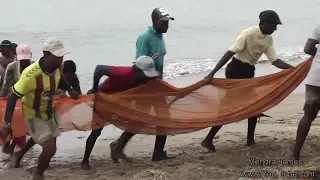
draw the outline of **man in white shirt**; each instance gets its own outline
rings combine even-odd
[[[238,37],[236,41],[223,56],[216,66],[205,79],[209,83],[210,83],[215,73],[222,67],[232,58],[231,62],[227,65],[225,73],[227,78],[236,79],[240,79],[253,78],[255,73],[255,64],[257,64],[259,58],[264,54],[265,54],[271,63],[278,68],[283,69],[294,68],[290,65],[281,60],[277,57],[273,42],[273,39],[271,35],[277,29],[277,25],[282,24],[278,15],[275,11],[271,10],[266,10],[261,12],[259,16],[260,22],[258,26],[254,26],[250,28],[243,30]],[[202,141],[202,146],[213,152],[215,151],[215,147],[212,143],[214,137],[219,130],[223,126],[216,126],[211,129],[206,138]],[[248,119],[248,123],[247,146],[255,144],[254,138],[254,134],[257,121],[257,117],[252,117]]]
[[[312,36],[308,39],[304,48],[304,52],[309,55],[314,56],[311,67],[308,74],[306,79],[306,83],[305,102],[303,110],[304,110],[304,115],[300,122],[298,126],[295,145],[293,152],[293,156],[297,161],[300,157],[300,151],[307,136],[311,125],[313,121],[317,116],[318,112],[320,108],[320,53],[320,49],[315,47],[320,41],[320,24],[313,30]]]

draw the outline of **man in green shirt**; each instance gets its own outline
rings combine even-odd
[[[166,49],[163,37],[163,33],[166,33],[168,29],[169,25],[169,20],[174,20],[174,18],[169,16],[169,15],[166,9],[161,7],[159,8],[155,8],[152,13],[151,18],[152,18],[153,26],[149,26],[147,30],[138,37],[136,44],[136,59],[140,57],[141,56],[147,56],[152,57],[154,54],[159,53],[159,55],[155,60],[155,66],[157,71],[160,72],[162,79],[163,71],[164,57],[166,53]]]
[[[138,37],[136,44],[136,59],[142,56],[154,57],[155,64],[155,68],[159,73],[160,78],[163,79],[163,65],[164,57],[166,53],[165,42],[164,44],[163,33],[167,32],[169,25],[169,20],[174,20],[174,18],[170,16],[165,8],[160,7],[153,9],[151,16],[153,25],[148,27],[148,29]],[[119,138],[118,140],[111,143],[111,153],[112,159],[116,162],[119,158],[124,159],[128,159],[123,152],[126,145],[129,141],[135,134],[128,132],[124,132]],[[161,135],[156,136],[156,140],[153,154],[152,159],[153,162],[175,158],[171,156],[168,156],[164,148],[166,141],[167,136]],[[154,107],[155,113],[160,113],[161,111]],[[164,98],[163,101],[167,101]]]

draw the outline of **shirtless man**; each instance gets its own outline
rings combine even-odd
[[[312,123],[316,118],[320,108],[320,54],[319,50],[316,46],[320,41],[320,25],[318,25],[313,31],[311,35],[308,39],[306,43],[304,48],[304,52],[309,55],[314,56],[311,67],[308,74],[306,79],[306,83],[305,102],[303,110],[304,110],[304,115],[300,121],[297,131],[296,140],[292,156],[297,160],[300,158],[300,152],[306,138],[309,132]]]

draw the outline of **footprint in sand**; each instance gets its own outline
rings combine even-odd
[[[262,135],[257,136],[260,138],[268,138],[270,136]]]
[[[235,142],[235,141],[228,139],[224,141],[231,142]]]
[[[284,119],[279,119],[275,121],[279,124],[285,124],[285,123]]]
[[[220,137],[221,136],[216,136],[212,139],[219,139]]]
[[[5,157],[1,158],[1,162],[7,163],[12,161],[12,159],[9,155],[9,157]]]

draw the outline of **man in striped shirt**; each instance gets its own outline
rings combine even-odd
[[[27,67],[22,73],[18,82],[12,87],[12,92],[8,95],[7,105],[4,118],[7,126],[0,130],[0,136],[4,141],[11,130],[11,124],[16,102],[19,98],[22,98],[23,108],[23,113],[32,138],[33,138],[35,142],[43,147],[41,155],[40,155],[37,169],[33,179],[36,180],[40,180],[44,179],[43,173],[48,168],[50,160],[54,155],[56,151],[56,138],[60,135],[58,122],[54,108],[54,96],[60,80],[64,80],[61,76],[61,69],[63,57],[67,53],[61,41],[54,38],[50,38],[44,42],[43,49],[44,56],[38,61]],[[72,98],[77,99],[79,94],[76,92],[69,86],[68,92]]]

